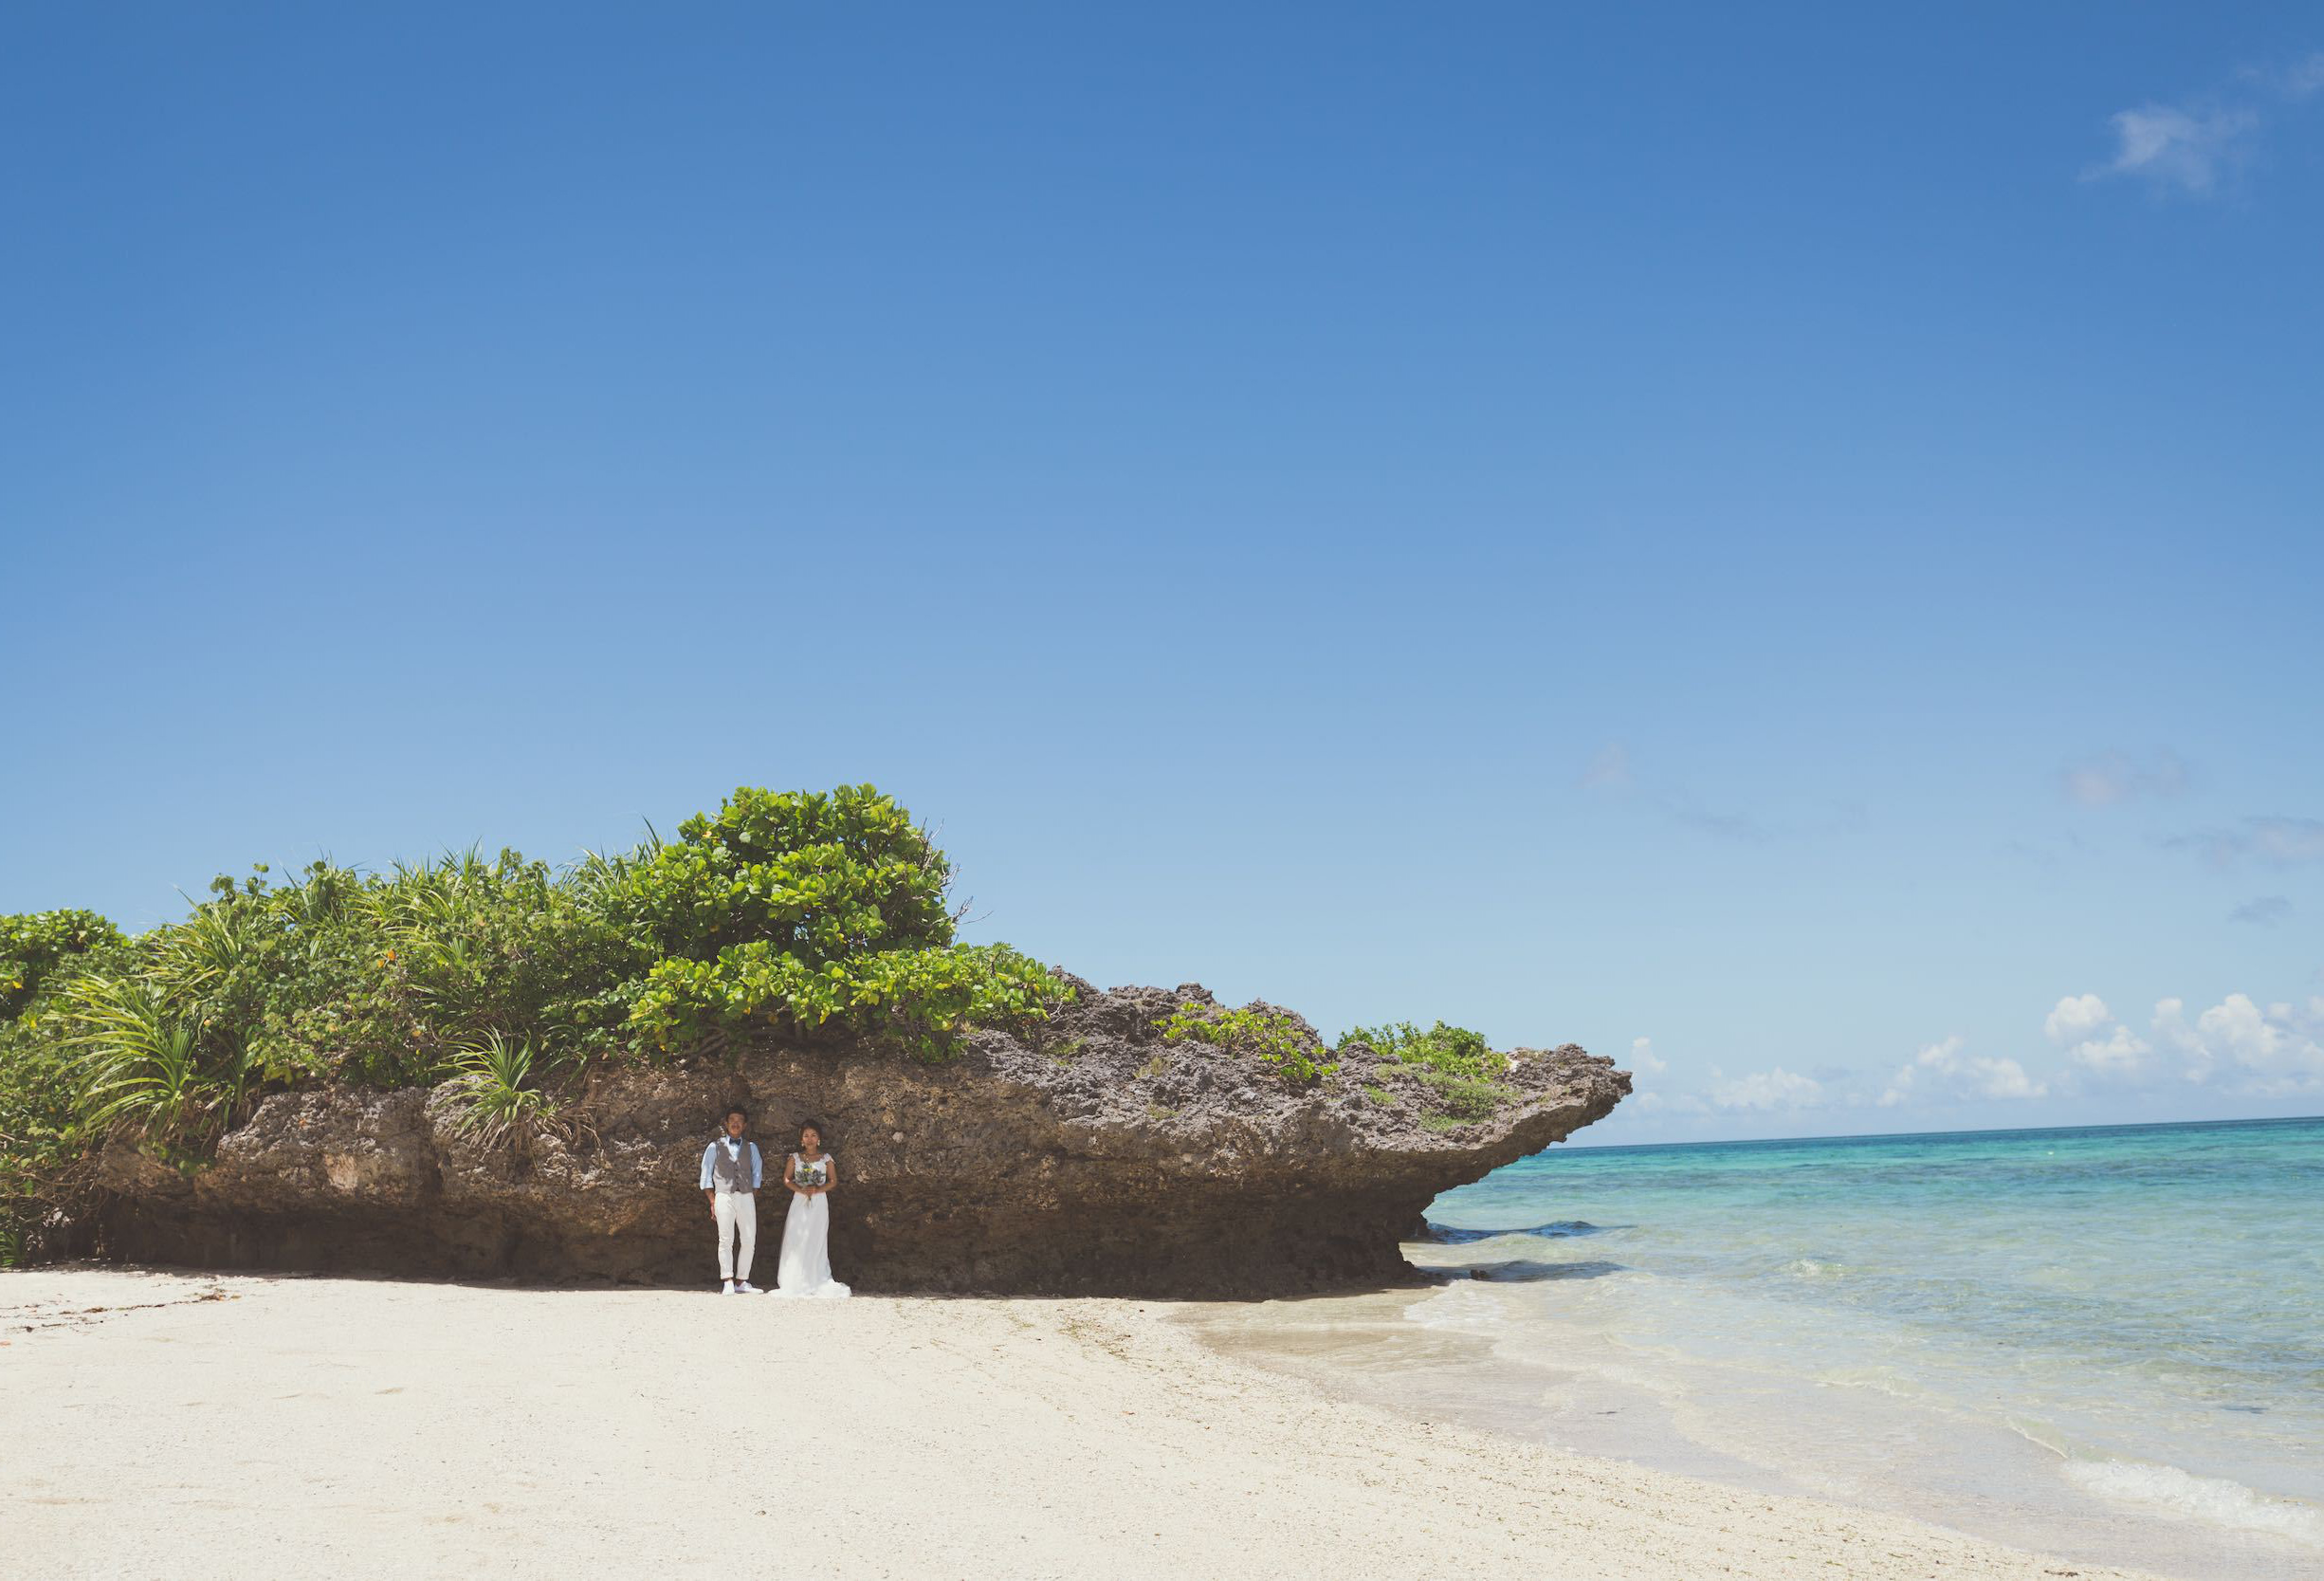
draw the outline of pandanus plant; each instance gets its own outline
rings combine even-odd
[[[90,978],[76,985],[69,1002],[78,1029],[66,1041],[78,1052],[83,1124],[92,1134],[126,1129],[151,1140],[192,1140],[229,1124],[250,1085],[255,1064],[238,1039],[204,1036],[210,1030],[201,1020],[176,1013],[160,988],[145,980]]]
[[[461,1108],[458,1129],[479,1137],[488,1148],[501,1146],[547,1131],[566,1133],[560,1122],[560,1106],[553,1096],[533,1084],[535,1053],[529,1041],[510,1039],[497,1030],[455,1055],[453,1083]]]

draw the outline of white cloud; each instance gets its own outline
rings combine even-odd
[[[2243,161],[2266,116],[2324,90],[2324,50],[2283,64],[2245,68],[2237,74],[2236,86],[2224,95],[2205,96],[2177,103],[2150,103],[2110,117],[2116,145],[2113,158],[2085,172],[2085,178],[2133,175],[2158,188],[2199,197],[2212,195]]]
[[[1662,1088],[1638,1093],[1630,1101],[1639,1112],[1700,1117],[1722,1113],[1783,1112],[1816,1108],[1823,1102],[1826,1092],[1821,1080],[1779,1067],[1729,1078],[1716,1066],[1711,1068],[1709,1087],[1701,1093],[1674,1092]],[[1668,1070],[1668,1062],[1653,1053],[1650,1039],[1638,1038],[1633,1040],[1631,1066],[1636,1071],[1658,1076]]]
[[[2187,763],[2175,753],[2163,747],[2143,762],[2118,750],[2101,753],[2070,765],[2060,775],[2061,789],[2069,800],[2092,807],[2115,804],[2142,795],[2174,797],[2184,792],[2187,779]]]
[[[2045,1020],[2044,1030],[2052,1041],[2062,1047],[2080,1040],[2113,1021],[2114,1018],[2102,1000],[2094,993],[2062,998]]]
[[[2324,821],[2313,818],[2258,818],[2243,819],[2245,839],[2252,855],[2272,865],[2286,866],[2302,862],[2324,860]]]
[[[2037,1098],[2046,1094],[2048,1085],[2030,1076],[2016,1059],[2005,1057],[1976,1057],[1969,1062],[1975,1075],[1979,1095],[1991,1098]]]
[[[2200,1083],[2223,1080],[2231,1091],[2265,1095],[2324,1090],[2324,997],[2310,998],[2303,1006],[2280,1002],[2262,1008],[2246,995],[2233,992],[2188,1022],[2184,1001],[2173,997],[2157,1002],[2153,1024],[2158,1039],[2180,1056],[2187,1080]]]
[[[2324,51],[2318,51],[2273,75],[2273,83],[2285,97],[2297,100],[2324,90]]]
[[[2324,859],[2324,819],[2284,817],[2246,817],[2231,829],[2214,829],[2168,838],[2167,846],[2198,850],[2216,866],[2226,867],[2247,858],[2279,869]]]
[[[1776,1067],[1765,1072],[1754,1073],[1736,1078],[1714,1081],[1709,1097],[1712,1106],[1723,1111],[1765,1111],[1812,1108],[1822,1101],[1823,1086],[1814,1078]]]
[[[2145,1075],[2150,1065],[2151,1047],[2117,1021],[2099,996],[2085,994],[2062,998],[2045,1019],[2043,1030],[2052,1042],[2063,1050],[2070,1065],[2079,1071],[2111,1081]]]
[[[1893,1107],[1910,1100],[1955,1101],[1966,1098],[2025,1099],[2045,1096],[2048,1084],[2031,1076],[2015,1058],[1968,1055],[1965,1051],[1966,1040],[1957,1035],[1923,1047],[1912,1061],[1897,1070],[1876,1102],[1883,1107]]]
[[[2217,190],[2222,171],[2241,156],[2242,145],[2258,124],[2258,118],[2246,109],[2217,109],[2197,112],[2168,105],[2151,104],[2110,117],[2118,142],[2113,159],[2088,173],[2094,176],[2134,175],[2193,196],[2207,196]]]
[[[2077,1043],[2067,1051],[2067,1057],[2072,1063],[2095,1075],[2113,1078],[2126,1078],[2141,1075],[2150,1068],[2151,1046],[2122,1025],[2116,1024],[2104,1038],[2095,1038]]]

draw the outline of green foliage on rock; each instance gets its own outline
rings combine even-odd
[[[1066,997],[1066,986],[1052,970],[1004,946],[955,946],[953,918],[943,903],[951,873],[947,861],[900,806],[867,784],[820,794],[740,790],[717,814],[689,819],[642,873],[633,897],[657,955],[634,1001],[633,1021],[660,1048],[765,1024],[803,1032],[832,1025],[892,1039],[924,1060],[945,1058],[968,1026],[1035,1021]]]
[[[1520,1096],[1516,1089],[1496,1079],[1509,1072],[1508,1057],[1492,1049],[1482,1034],[1438,1021],[1425,1031],[1408,1020],[1371,1028],[1354,1027],[1341,1039],[1341,1048],[1363,1044],[1385,1060],[1407,1067],[1430,1091],[1432,1130],[1488,1118],[1506,1103]]]
[[[1272,1068],[1287,1080],[1304,1084],[1318,1081],[1336,1073],[1338,1064],[1315,1057],[1327,1052],[1310,1031],[1290,1013],[1248,1007],[1229,1011],[1187,1001],[1158,1024],[1168,1043],[1190,1039],[1235,1053],[1250,1055]]]
[[[83,1160],[83,1085],[77,1054],[64,1040],[65,1021],[54,1011],[60,989],[92,970],[118,970],[133,947],[108,920],[82,910],[0,916],[0,1267],[19,1261],[40,1226],[86,1195],[91,1177]]]
[[[74,970],[82,957],[124,945],[126,939],[107,919],[87,910],[55,910],[47,912],[0,916],[0,1020],[13,1020],[40,997],[44,984],[61,970]]]
[[[1418,1072],[1419,1078],[1432,1092],[1434,1112],[1465,1122],[1489,1118],[1504,1104],[1520,1096],[1516,1088],[1480,1078],[1461,1076],[1425,1067]]]
[[[491,1145],[499,1145],[558,1127],[561,1104],[538,1085],[531,1043],[507,1038],[496,1031],[487,1034],[483,1042],[455,1056],[451,1083],[460,1111],[458,1129]]]
[[[1424,1031],[1409,1021],[1351,1029],[1341,1038],[1341,1045],[1357,1044],[1367,1046],[1383,1058],[1467,1077],[1491,1077],[1507,1071],[1507,1059],[1491,1048],[1482,1034],[1440,1021]]]
[[[1058,974],[1005,946],[956,945],[946,860],[897,802],[866,784],[817,794],[740,789],[716,813],[686,819],[677,839],[586,859],[560,873],[507,851],[488,859],[474,851],[375,874],[318,861],[285,882],[258,868],[244,880],[220,878],[186,918],[130,940],[87,911],[0,918],[0,1255],[58,1204],[78,1162],[109,1136],[174,1160],[200,1156],[266,1092],[324,1079],[384,1087],[452,1081],[476,1128],[501,1137],[558,1123],[543,1075],[574,1074],[596,1059],[667,1058],[761,1030],[803,1038],[836,1030],[886,1040],[925,1060],[947,1058],[971,1027],[1035,1022],[1070,993]]]
[[[88,1171],[82,1160],[82,1125],[76,1103],[78,1086],[70,1056],[55,1039],[21,1020],[0,1023],[0,1267],[13,1265],[25,1256],[28,1240],[47,1219],[80,1200],[87,1188]]]

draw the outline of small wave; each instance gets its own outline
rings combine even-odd
[[[1442,1289],[1405,1311],[1406,1320],[1428,1330],[1447,1330],[1473,1333],[1497,1333],[1508,1328],[1508,1313],[1499,1296],[1472,1280],[1465,1279]]]
[[[2092,1463],[2077,1459],[2073,1443],[2065,1434],[2048,1423],[2018,1414],[2004,1414],[2003,1421],[2008,1428],[2030,1443],[2073,1464]]]
[[[1807,1278],[1831,1278],[1842,1277],[1848,1270],[1842,1263],[1802,1257],[1794,1259],[1784,1264],[1781,1271],[1796,1277]]]
[[[2168,1465],[2115,1460],[2069,1462],[2064,1468],[2069,1478],[2093,1493],[2238,1530],[2266,1533],[2324,1550],[2324,1509],[2301,1502],[2271,1498],[2228,1480],[2197,1476]]]
[[[1949,1403],[1945,1396],[1895,1369],[1876,1364],[1860,1364],[1833,1368],[1811,1375],[1817,1384],[1827,1388],[1866,1389],[1896,1400],[1943,1409]]]

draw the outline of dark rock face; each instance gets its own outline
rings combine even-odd
[[[123,1149],[105,1158],[106,1199],[94,1229],[106,1256],[183,1263],[558,1281],[709,1282],[715,1272],[711,1216],[696,1186],[699,1158],[729,1101],[746,1105],[768,1166],[757,1274],[771,1285],[788,1195],[774,1181],[802,1118],[818,1119],[842,1174],[831,1200],[833,1269],[860,1290],[1202,1296],[1275,1294],[1410,1278],[1397,1246],[1436,1194],[1546,1147],[1610,1112],[1629,1088],[1629,1075],[1575,1047],[1514,1051],[1505,1084],[1515,1093],[1489,1120],[1423,1124],[1433,1094],[1415,1072],[1351,1049],[1333,1079],[1296,1087],[1250,1056],[1162,1040],[1155,1024],[1202,988],[1086,990],[1031,1041],[981,1031],[957,1061],[938,1068],[849,1042],[780,1043],[599,1075],[569,1112],[587,1122],[577,1136],[487,1146],[462,1130],[452,1091],[320,1089],[272,1095],[222,1144],[216,1164],[187,1178]]]

